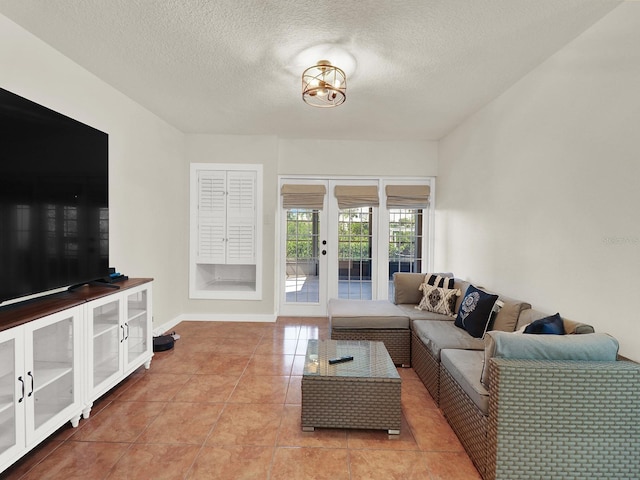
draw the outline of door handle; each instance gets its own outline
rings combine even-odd
[[[22,376],[19,376],[17,380],[21,382],[21,397],[18,401],[18,403],[20,403],[24,400],[25,388],[25,384],[24,380]]]
[[[30,377],[31,377],[31,392],[29,392],[28,397],[31,397],[34,392],[34,377],[31,371],[26,374]]]
[[[122,337],[120,341],[120,343],[123,343],[125,339],[125,336],[124,325],[120,325],[120,326],[122,330]]]

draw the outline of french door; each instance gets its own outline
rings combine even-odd
[[[327,300],[331,298],[358,299],[392,299],[394,294],[392,280],[394,272],[421,272],[426,268],[432,255],[431,244],[433,214],[430,201],[433,182],[428,178],[320,179],[280,178],[281,200],[280,254],[281,262],[279,315],[326,315]]]
[[[377,181],[347,180],[306,180],[295,179],[295,185],[312,187],[309,191],[322,187],[325,193],[321,200],[309,201],[302,195],[289,199],[284,192],[281,219],[281,234],[282,282],[279,313],[283,315],[326,315],[327,298],[376,299],[376,267],[378,196]],[[340,187],[349,201],[341,201],[337,197]],[[362,191],[368,191],[369,197],[352,199]],[[281,189],[287,190],[288,179],[282,179]]]

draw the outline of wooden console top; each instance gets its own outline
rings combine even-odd
[[[103,297],[153,281],[153,278],[131,278],[124,281],[111,284],[99,285],[93,284],[80,287],[71,291],[66,291],[0,307],[0,331],[6,330],[79,305]],[[112,284],[120,288],[112,288]]]

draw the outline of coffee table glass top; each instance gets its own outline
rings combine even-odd
[[[376,378],[400,379],[398,372],[382,342],[339,340],[317,340],[313,339],[308,341],[303,376],[326,377],[343,377]],[[353,356],[354,360],[330,365],[329,359],[337,358],[344,356]]]

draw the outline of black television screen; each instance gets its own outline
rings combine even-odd
[[[0,88],[0,302],[100,279],[109,276],[108,164],[108,134]]]

